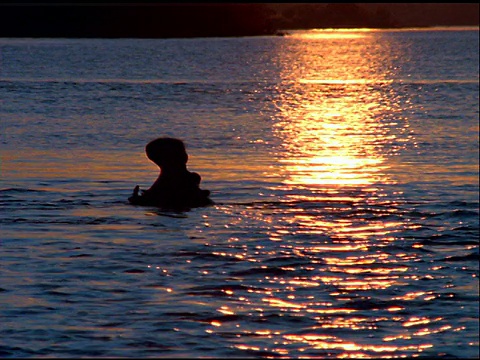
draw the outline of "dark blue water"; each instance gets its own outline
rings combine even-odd
[[[304,31],[281,37],[146,40],[0,39],[1,182],[0,187],[0,357],[246,357],[259,358],[338,357],[361,358],[432,356],[466,358],[479,357],[479,286],[479,123],[478,30],[437,30],[423,31]],[[201,188],[210,189],[216,205],[181,213],[129,205],[127,199],[136,184],[146,189],[155,181],[158,169],[144,156],[144,144],[161,135],[184,139],[189,155],[188,167],[202,176]]]

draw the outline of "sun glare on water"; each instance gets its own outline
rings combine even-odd
[[[309,260],[313,276],[266,276],[261,285],[272,289],[263,293],[262,302],[252,303],[256,310],[267,313],[273,311],[294,316],[314,317],[318,322],[310,333],[274,332],[266,329],[257,335],[278,339],[277,354],[288,355],[288,347],[295,346],[308,351],[315,349],[334,353],[341,357],[359,358],[372,356],[389,357],[393,354],[421,352],[431,347],[429,343],[398,344],[390,339],[365,340],[357,341],[330,334],[329,329],[374,330],[385,321],[405,321],[395,313],[403,307],[390,307],[387,312],[393,315],[374,319],[359,315],[359,309],[319,300],[314,295],[307,298],[300,296],[300,289],[332,286],[338,290],[329,296],[351,301],[350,294],[381,292],[398,284],[408,269],[399,259],[382,250],[382,245],[393,241],[393,233],[407,224],[397,221],[374,218],[365,218],[355,210],[355,204],[375,203],[378,199],[376,191],[384,185],[395,184],[395,178],[391,175],[389,158],[409,141],[408,120],[401,123],[391,117],[400,106],[392,95],[388,71],[391,67],[390,49],[367,29],[353,33],[339,31],[319,38],[317,32],[291,38],[289,45],[296,49],[294,57],[288,58],[280,50],[282,89],[275,104],[278,110],[273,131],[280,140],[284,151],[279,159],[282,184],[288,200],[308,203],[308,211],[300,207],[284,210],[283,221],[291,226],[282,225],[263,217],[270,227],[270,239],[278,243],[285,254],[289,252]],[[259,351],[263,349],[251,345],[239,344],[238,349]],[[261,219],[261,215],[252,211],[242,215]],[[395,206],[385,206],[381,211],[395,213]],[[310,240],[287,241],[293,236]],[[337,41],[352,41],[351,45],[337,44]],[[332,211],[339,216],[325,216]],[[324,268],[318,271],[313,264]],[[285,266],[284,271],[294,270]]]
[[[389,132],[389,124],[385,117],[385,113],[392,113],[398,105],[389,99],[388,88],[391,81],[381,69],[389,66],[388,49],[381,48],[374,36],[363,36],[372,33],[365,29],[359,29],[354,32],[342,31],[318,32],[323,35],[328,34],[347,36],[362,36],[362,42],[354,42],[348,52],[331,41],[313,42],[302,36],[297,37],[298,57],[293,64],[285,61],[282,77],[292,91],[283,94],[278,104],[281,120],[277,124],[275,131],[281,138],[289,156],[281,160],[285,164],[286,184],[335,187],[370,185],[380,182],[387,183],[395,181],[388,176],[388,167],[383,150],[384,145],[395,140],[396,135]],[[340,48],[346,53],[342,57],[345,61],[338,62]]]

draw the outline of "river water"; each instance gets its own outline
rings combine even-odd
[[[181,39],[0,39],[0,98],[1,139],[0,356],[5,357],[103,357],[382,358],[423,356],[478,358],[479,304],[479,114],[478,29],[395,30],[297,31],[285,36]],[[159,136],[173,136],[185,141],[189,157],[188,168],[202,175],[201,188],[210,190],[215,205],[183,212],[129,205],[127,199],[136,184],[146,190],[158,176],[158,168],[145,157],[145,143]]]

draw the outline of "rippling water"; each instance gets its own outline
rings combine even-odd
[[[1,210],[0,356],[5,357],[207,357],[340,358],[425,356],[471,358],[479,356],[479,291],[478,30],[444,31],[300,31],[281,37],[146,40],[0,39]],[[186,141],[190,170],[202,174],[202,188],[211,190],[215,206],[178,213],[129,205],[126,200],[136,184],[148,189],[158,172],[144,155],[144,145],[157,136],[176,136]]]

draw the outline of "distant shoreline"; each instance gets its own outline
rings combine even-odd
[[[179,38],[264,36],[282,35],[286,32],[310,29],[340,29],[349,28],[396,29],[479,26],[479,4],[419,4],[395,3],[391,4],[363,3],[234,3],[164,3],[72,4],[34,4],[0,4],[0,37],[7,38]]]
[[[207,36],[182,36],[154,37],[139,37],[125,36],[119,37],[111,36],[113,37],[90,36],[86,37],[82,36],[0,36],[0,39],[110,39],[108,40],[123,39],[153,40],[170,39],[187,39],[210,38],[233,38],[252,37],[273,36],[275,37],[292,36],[306,32],[318,31],[318,33],[336,32],[406,32],[439,31],[480,31],[480,26],[457,26],[432,26],[412,27],[390,28],[324,28],[302,29],[295,29],[279,30],[271,34],[230,35],[226,36],[217,35]]]

